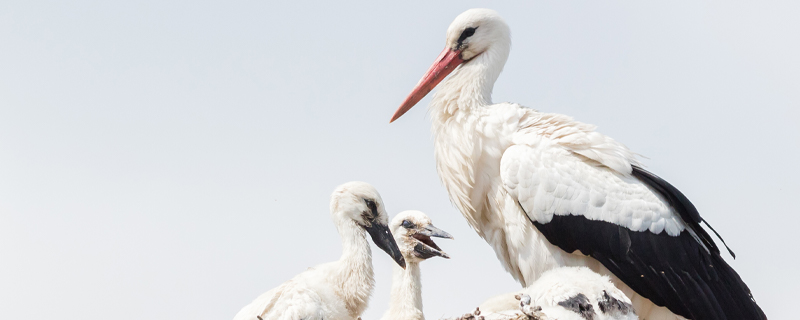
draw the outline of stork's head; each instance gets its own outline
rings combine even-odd
[[[338,227],[352,222],[365,229],[370,235],[376,245],[392,257],[401,267],[405,268],[405,261],[388,227],[388,216],[381,198],[376,189],[368,183],[355,181],[343,184],[336,188],[331,197],[331,212]]]
[[[397,110],[390,121],[391,123],[408,111],[447,76],[461,64],[468,64],[476,58],[496,47],[504,49],[507,58],[507,51],[510,46],[510,30],[507,24],[496,11],[489,9],[470,9],[457,16],[448,28],[446,38],[446,46],[439,56],[417,85]]]
[[[444,252],[432,241],[431,237],[435,237],[453,239],[451,235],[444,231],[433,226],[429,217],[420,211],[410,210],[399,213],[392,221],[390,225],[396,241],[405,259],[410,262],[419,262],[435,256],[438,256],[449,259],[449,256]]]
[[[458,53],[460,60],[466,62],[485,52],[497,42],[507,42],[510,38],[510,30],[507,24],[499,15],[496,11],[489,9],[483,9],[480,8],[468,10],[457,16],[448,28],[446,39],[446,50]]]

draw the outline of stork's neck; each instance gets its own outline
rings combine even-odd
[[[337,272],[332,279],[340,290],[338,292],[340,296],[344,301],[348,310],[354,318],[359,316],[366,309],[368,301],[374,287],[374,275],[372,261],[371,249],[366,237],[366,231],[354,222],[350,221],[339,227],[339,231],[342,239],[343,252],[338,264]]]
[[[393,266],[393,277],[389,310],[385,314],[382,320],[397,319],[412,320],[410,319],[420,320],[424,320],[421,292],[421,278],[420,274],[419,263],[407,260],[406,261],[406,268],[404,269],[396,265]]]
[[[495,164],[494,160],[482,161],[485,156],[499,156],[502,152],[495,143],[485,144],[480,141],[481,135],[476,134],[481,116],[487,114],[484,107],[490,105],[493,87],[507,59],[510,48],[510,41],[497,41],[490,49],[458,67],[439,87],[431,103],[430,110],[432,121],[432,132],[434,136],[434,150],[439,176],[449,195],[451,200],[462,213],[470,224],[483,237],[482,225],[478,223],[485,198],[478,193],[487,191],[482,189],[476,191],[473,187],[487,177],[476,174],[485,170],[496,170],[496,168],[484,168],[486,164]]]
[[[493,87],[507,60],[510,50],[510,41],[497,41],[491,48],[475,57],[471,60],[462,64],[445,80],[439,86],[438,90],[434,95],[430,106],[433,122],[446,122],[450,117],[457,116],[459,112],[470,113],[480,107],[492,104],[491,98]]]

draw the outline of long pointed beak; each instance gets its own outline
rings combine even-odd
[[[391,118],[390,123],[396,120],[414,106],[459,65],[464,61],[461,57],[461,50],[454,50],[446,47],[442,52],[417,85],[407,97]]]
[[[418,229],[416,233],[411,236],[419,241],[414,247],[417,257],[424,259],[428,259],[435,256],[442,257],[448,259],[450,258],[437,244],[432,241],[430,237],[435,237],[453,239],[453,237],[448,233],[429,224]]]
[[[417,243],[414,248],[417,256],[422,259],[428,259],[432,257],[437,256],[448,259],[451,257],[444,252],[421,243]]]
[[[400,266],[405,269],[406,265],[405,260],[396,243],[394,238],[389,229],[386,225],[376,223],[372,223],[370,227],[365,227],[366,231],[369,233],[375,244],[393,258],[394,261]]]
[[[418,231],[418,233],[431,237],[437,237],[441,238],[454,239],[450,234],[436,227],[431,224],[428,225],[422,228],[422,230]]]

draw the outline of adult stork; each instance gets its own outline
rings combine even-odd
[[[638,314],[645,319],[675,319],[676,315],[692,319],[766,319],[739,275],[720,256],[719,248],[700,224],[704,221],[690,201],[674,186],[640,167],[633,153],[624,145],[565,115],[539,112],[513,103],[491,103],[492,88],[510,54],[510,28],[494,10],[472,9],[460,14],[447,30],[445,49],[392,117],[391,122],[404,114],[447,76],[432,99],[430,107],[438,173],[452,201],[480,236],[489,243],[508,272],[524,286],[530,285],[545,271],[561,266],[587,266],[599,273],[612,275],[616,285],[630,297]]]

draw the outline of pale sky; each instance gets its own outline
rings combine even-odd
[[[542,111],[564,113],[590,124],[644,156],[647,168],[682,189],[737,254],[737,260],[725,256],[749,286],[771,320],[796,317],[796,293],[799,286],[797,244],[800,141],[800,5],[796,2],[672,1],[668,4],[581,1],[559,2],[402,1],[383,3],[179,1],[4,1],[0,7],[0,319],[229,319],[257,296],[313,265],[339,259],[341,243],[329,216],[329,194],[339,184],[356,179],[377,187],[391,214],[412,208],[423,211],[456,239],[436,241],[453,259],[432,259],[422,264],[424,310],[429,320],[468,312],[491,295],[518,289],[491,251],[450,203],[435,171],[426,99],[391,126],[387,120],[443,48],[446,27],[460,13],[475,6],[496,9],[511,26],[513,46],[509,61],[495,88],[494,101],[513,101]],[[377,285],[364,320],[378,318],[387,308],[392,260],[373,245]]]

